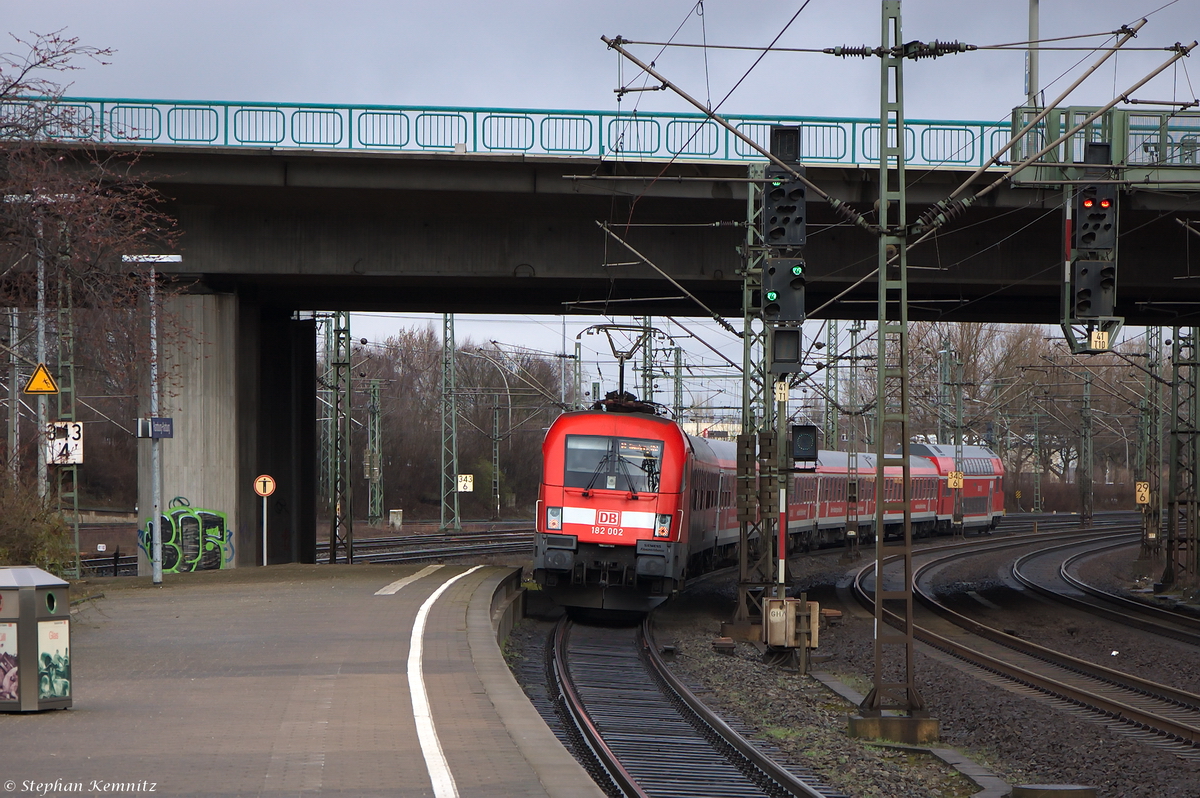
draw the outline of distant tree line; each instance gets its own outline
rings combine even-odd
[[[1132,509],[1139,430],[1146,390],[1147,338],[1136,334],[1110,354],[1079,356],[1070,355],[1057,328],[1035,325],[915,322],[909,326],[910,432],[913,439],[952,446],[957,416],[956,397],[961,394],[963,439],[965,444],[989,446],[1005,461],[1006,507],[1031,509],[1035,470],[1040,470],[1043,507],[1047,510],[1077,512],[1081,503],[1078,480],[1082,441],[1085,373],[1091,372],[1092,480],[1095,509]],[[840,404],[856,406],[850,395],[850,369],[859,368],[857,407],[871,407],[875,398],[874,338],[859,349],[868,358],[839,364]],[[849,435],[857,435],[860,451],[870,451],[872,414],[861,417],[842,417],[838,442],[825,442],[826,447],[846,449]],[[1169,431],[1169,387],[1158,391],[1165,436]],[[1159,377],[1169,380],[1169,350],[1156,353],[1163,366]],[[1165,474],[1168,446],[1163,441],[1158,468]],[[818,418],[825,402],[817,398],[814,404]],[[952,366],[948,371],[944,364],[949,350]]]
[[[492,475],[493,438],[499,440],[499,479],[502,517],[531,518],[540,480],[541,444],[546,427],[563,410],[559,395],[559,361],[494,345],[478,346],[468,340],[458,344],[455,359],[459,473],[474,475],[474,491],[459,494],[460,519],[487,519],[493,516]],[[441,511],[442,403],[441,334],[431,326],[401,330],[381,343],[354,346],[352,464],[355,517],[365,517],[368,490],[366,470],[368,397],[372,380],[379,380],[382,445],[382,479],[385,510],[404,509],[406,521],[438,519]],[[323,501],[317,512],[323,513],[327,506]]]

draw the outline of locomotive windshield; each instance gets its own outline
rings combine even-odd
[[[654,493],[658,491],[663,447],[663,441],[603,436],[567,435],[566,440],[566,459],[564,481],[565,487],[617,490]]]

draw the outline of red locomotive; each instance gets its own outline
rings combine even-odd
[[[563,414],[550,426],[543,444],[543,475],[536,515],[534,578],[564,606],[645,612],[666,600],[690,576],[710,570],[737,550],[739,534],[735,503],[735,449],[732,443],[687,435],[673,421],[654,415],[649,406],[632,404],[646,412],[582,411]],[[788,544],[805,548],[842,543],[849,534],[866,542],[875,538],[875,456],[822,450],[815,472],[792,475],[788,491]],[[954,448],[912,443],[910,468],[913,536],[950,532],[954,523],[955,499],[946,478],[954,468]],[[961,512],[964,530],[993,528],[1003,514],[1002,463],[988,448],[964,445]],[[889,468],[883,479],[889,500],[902,498],[900,468]],[[884,535],[902,534],[903,516],[898,511],[884,516]]]

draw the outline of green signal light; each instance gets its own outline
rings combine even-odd
[[[773,302],[778,299],[778,293],[772,290],[766,292],[766,296],[767,300]]]
[[[803,274],[804,270],[804,265],[794,265],[791,270],[794,276],[799,276]]]

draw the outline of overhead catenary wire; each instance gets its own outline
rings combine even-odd
[[[715,107],[711,104],[711,96],[709,96],[707,105],[700,105],[697,101],[687,98],[694,105],[714,119],[720,119],[714,115],[761,62],[766,53],[762,53],[751,65]],[[804,2],[783,27],[771,42],[772,47],[783,36],[812,0],[804,0]],[[661,80],[663,89],[670,87],[669,82],[653,71],[654,60],[648,65],[644,64],[636,59],[630,58],[639,66],[648,77],[652,75]],[[684,145],[663,167],[660,173],[664,175],[666,171],[699,133],[701,128],[697,127],[688,138]],[[648,185],[643,191],[634,198],[629,210],[629,220],[631,221],[638,202],[649,187]],[[624,83],[620,81],[616,94],[619,101],[624,91]],[[692,11],[699,9],[702,14],[702,2],[697,2]],[[678,34],[683,25],[683,22],[672,35],[671,40]],[[606,37],[602,36],[601,39],[608,43],[611,50],[612,45]],[[630,56],[618,48],[619,52],[628,59]],[[659,50],[659,56],[665,51],[665,47]],[[679,92],[677,88],[671,87],[673,91]],[[616,40],[621,40],[621,36],[617,36]],[[707,63],[707,51],[705,57]],[[652,180],[650,185],[654,185]]]
[[[1013,134],[1007,143],[970,176],[963,181],[948,197],[952,200],[963,192],[988,168],[997,164],[1002,156],[1014,146],[1031,130],[1080,85],[1120,48],[1136,35],[1139,30],[1148,22],[1143,18],[1132,26],[1123,28],[1124,34],[1111,48],[1107,48],[1102,56],[1078,78],[1031,120],[1023,126],[1019,132]]]
[[[597,221],[596,224],[609,236],[625,247],[633,254],[652,268],[708,313],[718,324],[736,335],[737,331],[717,313],[706,305],[697,297],[689,291],[681,284],[617,234],[604,222]]]
[[[709,43],[644,41],[640,40],[626,40],[626,44],[638,46],[655,46],[663,48],[703,49],[760,52],[794,53],[805,54],[829,54],[830,48],[815,47],[811,48],[752,45],[722,45]],[[1115,35],[1122,31],[1116,30],[1015,42],[981,45],[970,45],[973,50],[998,50],[1023,49],[1035,46],[1040,50],[1069,50],[1088,51],[1096,48],[1086,46],[1064,47],[1044,47],[1046,43],[1077,40]],[[1160,51],[1169,48],[1147,46],[1143,47],[1127,48],[1131,50]]]
[[[923,229],[923,233],[909,248],[918,245],[934,234],[939,227],[963,212],[967,208],[1001,186],[1012,181],[1015,176],[1082,130],[1128,96],[1181,58],[1188,55],[1200,42],[1194,41],[1189,45],[1176,45],[1174,55],[1113,100],[1089,114],[1085,118],[1038,151],[1015,166],[1006,174],[965,200],[954,200],[954,194],[930,207],[922,216],[915,229]]]
[[[878,232],[876,226],[867,221],[865,217],[847,204],[833,197],[803,175],[790,165],[773,154],[718,115],[715,111],[707,108],[649,65],[643,62],[623,47],[624,40],[619,36],[614,39],[601,35],[601,39],[610,47],[660,81],[683,99],[691,104],[744,143],[793,176],[830,205],[839,216],[872,233]]]

